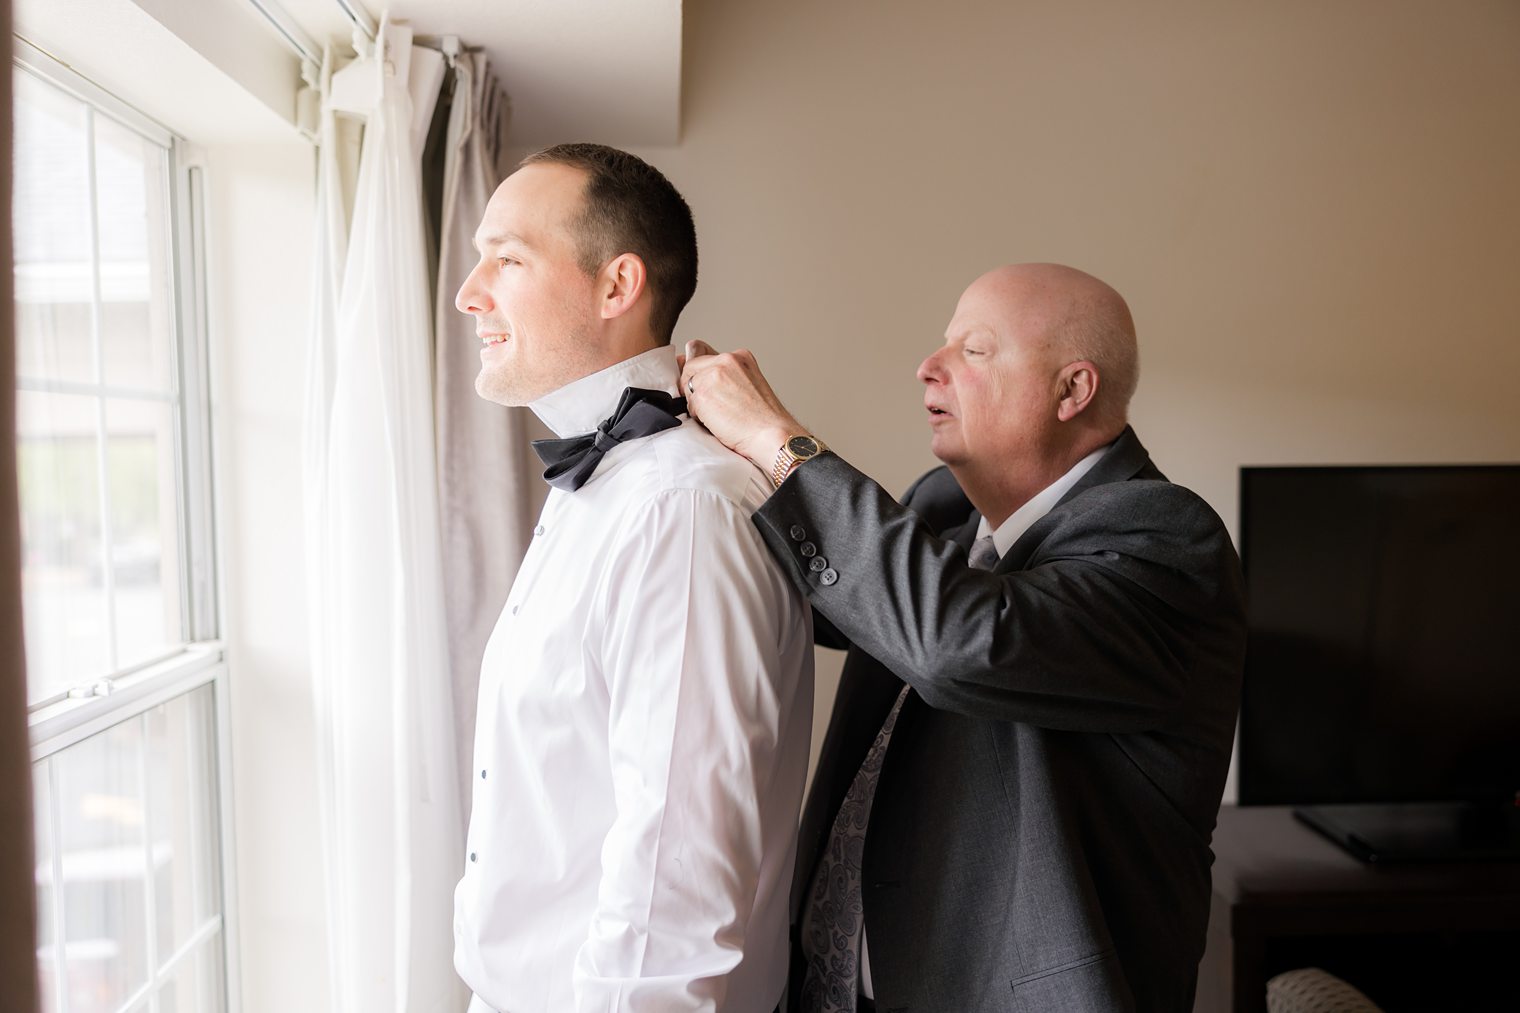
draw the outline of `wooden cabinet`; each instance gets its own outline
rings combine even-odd
[[[1201,964],[1195,1013],[1263,1013],[1266,982],[1272,975],[1297,967],[1318,966],[1351,982],[1390,1013],[1520,1011],[1520,986],[1512,970],[1520,947],[1520,862],[1365,864],[1294,817],[1291,807],[1225,807],[1214,836],[1213,892],[1207,951]]]

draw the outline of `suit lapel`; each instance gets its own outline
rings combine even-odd
[[[1057,503],[1053,509],[1023,533],[1000,560],[994,572],[1005,572],[1024,568],[1035,551],[1055,525],[1060,522],[1061,507],[1086,491],[1098,486],[1137,479],[1165,480],[1164,476],[1152,463],[1148,453],[1131,427],[1127,426],[1108,451]]]

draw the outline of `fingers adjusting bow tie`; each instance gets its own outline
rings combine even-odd
[[[569,438],[536,440],[530,445],[546,466],[543,478],[552,486],[570,491],[580,488],[593,474],[606,453],[619,444],[680,426],[682,421],[676,416],[686,412],[686,400],[661,391],[629,387],[624,390],[616,411],[592,433]]]

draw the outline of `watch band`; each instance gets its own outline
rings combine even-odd
[[[804,459],[791,458],[784,461],[778,460],[773,467],[770,478],[774,489],[778,489],[788,476],[802,463]]]
[[[827,447],[822,441],[808,434],[797,434],[784,441],[779,449],[769,476],[774,489],[779,489],[781,485],[795,468],[825,451]],[[793,441],[805,441],[812,445],[809,453],[800,453],[792,449]]]

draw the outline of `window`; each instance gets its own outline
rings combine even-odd
[[[176,417],[168,180],[170,150],[29,72],[16,75],[15,259],[18,397],[18,476],[21,495],[29,704],[46,703],[81,682],[126,671],[170,654],[186,641],[179,581]]]
[[[203,685],[50,755],[34,765],[38,906],[38,958],[44,1010],[66,1010],[70,1013],[110,1013],[118,1010],[211,1011],[224,1009],[222,909],[214,755],[215,727],[211,685]]]
[[[36,819],[39,973],[47,1013],[162,1013],[228,1010],[229,912],[226,861],[225,670],[216,637],[198,210],[201,171],[185,163],[182,144],[169,132],[18,39],[14,79],[14,237],[17,353],[17,454],[23,553],[22,580]]]

